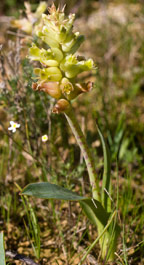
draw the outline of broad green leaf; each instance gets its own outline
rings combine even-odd
[[[5,256],[4,243],[4,236],[3,232],[0,232],[0,265],[5,265],[6,264],[5,260]]]
[[[105,226],[107,222],[109,216],[99,201],[93,200],[93,199],[81,196],[67,189],[57,185],[46,182],[41,182],[43,183],[36,183],[30,184],[23,189],[22,194],[24,195],[28,195],[40,198],[47,199],[56,199],[72,201],[79,201],[81,205],[82,208],[89,219],[94,225],[98,225],[100,224],[103,226]]]
[[[53,199],[68,200],[77,201],[81,200],[85,200],[85,197],[79,195],[67,189],[57,185],[49,183],[50,182],[43,182],[39,183],[36,183],[30,184],[24,188],[24,189],[22,192],[23,195],[27,195],[34,196],[39,198],[48,199]]]
[[[110,155],[108,147],[101,131],[98,125],[97,124],[97,128],[99,136],[101,140],[103,150],[104,162],[103,180],[102,181],[102,203],[105,209],[109,212],[111,211],[111,185],[110,174],[111,166]]]

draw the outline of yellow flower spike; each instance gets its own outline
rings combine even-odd
[[[94,69],[94,63],[92,59],[87,60],[82,56],[76,56],[75,53],[84,39],[84,36],[82,36],[77,32],[73,32],[73,24],[75,17],[74,13],[66,17],[64,13],[64,8],[61,10],[56,8],[54,4],[49,8],[49,15],[43,14],[42,16],[43,26],[41,30],[37,32],[37,35],[49,46],[47,50],[42,48],[41,49],[34,44],[33,43],[30,49],[30,54],[29,58],[32,60],[40,61],[43,69],[37,68],[34,69],[34,73],[38,76],[39,90],[42,89],[42,84],[45,84],[42,91],[44,91],[53,97],[57,99],[62,99],[63,97],[69,100],[72,100],[80,94],[88,91],[88,85],[76,83],[76,79],[78,74],[82,72],[87,71]]]

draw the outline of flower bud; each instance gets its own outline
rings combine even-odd
[[[64,99],[60,99],[56,104],[53,109],[53,113],[59,114],[60,113],[67,112],[68,111],[70,107],[70,103],[66,100]]]
[[[62,74],[60,70],[58,69],[60,68],[54,67],[51,67],[47,68],[42,68],[44,69],[36,68],[34,69],[34,73],[39,76],[39,79],[45,81],[60,81],[62,78]]]
[[[33,43],[31,48],[29,50],[29,55],[30,53],[29,58],[32,60],[39,61],[43,64],[47,66],[58,66],[58,61],[56,60],[55,59],[54,53],[52,53],[51,49],[46,50],[44,49],[40,49]]]
[[[67,42],[66,40],[65,42],[62,46],[62,50],[67,53],[72,54],[73,54],[77,51],[81,44],[85,39],[86,38],[82,35],[79,36],[77,33],[77,36],[75,32],[75,36],[73,33],[73,36],[72,36],[70,41]]]
[[[43,1],[41,2],[40,3],[36,10],[35,15],[37,18],[41,17],[41,16],[45,11],[47,7],[47,3]]]
[[[79,61],[77,60],[76,56],[72,55],[67,55],[69,56],[66,56],[64,60],[61,62],[60,66],[61,70],[65,72],[65,76],[68,78],[72,78],[76,76],[80,73],[84,71],[92,70],[94,67],[94,63],[92,59]]]
[[[55,40],[54,35],[55,34],[49,34],[51,33],[44,34],[43,32],[39,31],[37,33],[38,37],[39,37],[47,44],[51,47],[58,48],[59,48],[59,43]]]
[[[62,50],[67,53],[71,48],[74,44],[76,40],[76,37],[74,33],[70,33],[72,34],[68,35],[66,39],[62,45]]]
[[[58,62],[62,61],[63,57],[63,54],[61,50],[57,48],[51,48],[51,50],[54,55],[55,60],[59,61]]]
[[[71,30],[72,32],[73,25],[75,18],[75,14],[70,14],[68,17],[67,21],[66,19],[65,27],[67,32],[67,36],[70,32]]]

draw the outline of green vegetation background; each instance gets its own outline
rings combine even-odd
[[[31,88],[32,83],[33,69],[25,55],[27,51],[19,52],[19,45],[16,38],[7,33],[7,28],[3,35],[4,50],[2,70],[4,69],[3,75],[6,86],[0,88],[0,179],[0,230],[5,230],[6,249],[11,249],[29,255],[45,264],[78,264],[78,259],[85,248],[96,238],[97,233],[83,216],[78,205],[61,202],[45,201],[22,198],[19,193],[18,185],[22,188],[30,182],[49,181],[78,192],[80,194],[90,194],[87,172],[79,150],[63,116],[57,116],[51,113],[54,102],[47,96],[33,92]],[[56,4],[61,3],[66,4],[66,13],[75,12],[77,16],[75,26],[82,34],[86,35],[86,41],[80,49],[80,54],[94,58],[98,69],[97,74],[82,76],[86,80],[91,80],[95,83],[93,91],[86,95],[81,96],[73,102],[76,113],[94,155],[100,182],[103,168],[103,160],[102,149],[95,125],[95,121],[98,121],[108,143],[111,152],[112,166],[111,172],[113,180],[113,208],[118,204],[119,212],[119,222],[122,231],[118,246],[118,254],[121,259],[117,258],[117,264],[136,264],[140,265],[144,263],[143,247],[144,243],[144,213],[143,209],[144,191],[144,95],[144,14],[143,1],[84,1],[55,1]],[[19,9],[24,9],[22,1],[0,1],[0,7],[1,16],[19,16]],[[7,131],[9,121],[14,119],[21,124],[21,128],[16,134],[8,136]],[[90,257],[95,263],[99,253],[98,246],[92,252]],[[45,145],[41,141],[42,134],[49,134],[50,140]],[[30,1],[35,9],[37,1]]]

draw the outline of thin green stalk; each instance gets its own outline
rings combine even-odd
[[[26,212],[27,217],[29,226],[29,230],[24,219],[24,223],[26,230],[26,231],[31,243],[35,256],[39,259],[40,255],[40,250],[41,245],[40,238],[40,230],[35,214],[34,210],[29,201],[27,197],[28,196],[21,196],[22,201],[24,208]],[[15,184],[17,188],[18,188],[21,193],[22,191],[22,190],[18,184],[16,182]]]
[[[4,240],[4,235],[3,231],[1,232],[0,233],[0,265],[6,265],[5,257],[5,253]]]
[[[111,170],[111,166],[110,155],[109,150],[103,135],[98,125],[97,126],[97,130],[99,134],[99,136],[101,140],[103,150],[104,162],[104,168],[102,182],[102,190],[101,194],[102,202],[103,206],[107,212],[111,212],[111,179],[110,180],[111,174],[110,176]]]
[[[95,167],[93,158],[91,153],[88,147],[84,136],[77,120],[73,111],[72,107],[70,107],[69,110],[64,113],[67,120],[70,126],[75,137],[80,148],[86,163],[87,168],[89,176],[90,182],[92,188],[92,192],[93,198],[100,201],[100,194],[98,180]]]
[[[25,122],[25,128],[27,141],[29,152],[31,155],[32,156],[33,156],[33,152],[31,146],[29,136],[29,131],[27,122],[25,113],[24,112]],[[34,161],[34,167],[37,171],[37,167],[35,161],[34,159]],[[40,176],[40,180],[41,182],[41,178]]]

